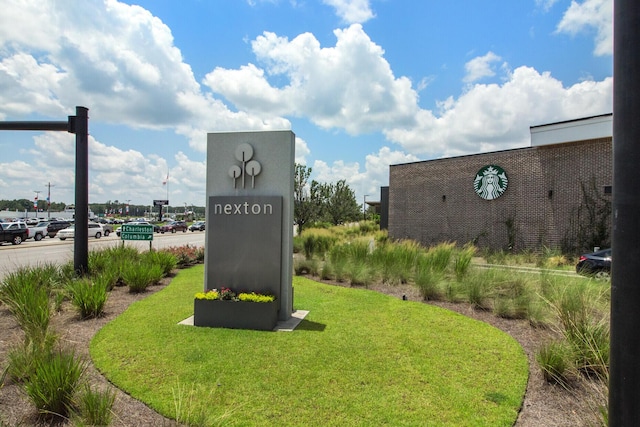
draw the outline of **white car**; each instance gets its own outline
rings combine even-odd
[[[88,225],[88,237],[95,237],[96,239],[100,238],[103,234],[103,229],[101,225],[97,223],[90,222]],[[74,238],[75,230],[75,224],[68,227],[57,232],[57,236],[61,239],[59,240],[64,240],[68,238]]]

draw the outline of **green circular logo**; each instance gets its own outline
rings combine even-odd
[[[480,169],[475,176],[473,185],[475,191],[478,196],[486,200],[493,200],[498,198],[507,190],[508,180],[506,173],[501,167],[494,165],[487,165]]]

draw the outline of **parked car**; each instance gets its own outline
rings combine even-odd
[[[38,223],[34,226],[28,227],[29,234],[28,238],[34,238],[35,241],[39,241],[48,235],[47,228],[49,224],[49,221],[43,221]]]
[[[177,231],[181,231],[186,232],[188,227],[185,221],[173,221],[160,227],[160,233],[162,233],[169,232],[174,233]]]
[[[98,240],[103,234],[103,229],[100,223],[89,222],[88,225],[88,237],[94,237]],[[75,224],[64,229],[60,230],[57,234],[60,240],[64,240],[68,238],[74,238],[75,230]]]
[[[205,222],[203,221],[196,221],[189,226],[189,230],[193,232],[196,231],[205,231]]]
[[[154,233],[156,233],[160,232],[160,226],[156,225],[157,224],[152,224],[147,221],[131,221],[133,222],[128,222],[127,225],[152,225]],[[121,233],[121,228],[116,229],[116,234],[119,238]]]
[[[59,231],[68,227],[72,224],[70,221],[55,220],[50,222],[47,226],[47,235],[51,238],[55,237]]]
[[[8,223],[0,223],[0,245],[4,242],[10,242],[14,245],[20,244],[28,238],[28,230],[27,226],[25,222],[10,222]]]
[[[109,234],[113,232],[114,230],[114,228],[112,224],[106,224],[102,223],[100,224],[102,227],[104,236],[108,238]]]
[[[583,275],[593,276],[599,278],[609,278],[611,273],[612,254],[612,250],[609,248],[586,254],[581,255],[576,266],[576,272]]]

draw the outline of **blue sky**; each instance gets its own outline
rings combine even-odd
[[[162,182],[169,173],[169,198],[172,205],[205,205],[206,133],[220,131],[290,129],[296,134],[296,160],[313,168],[312,178],[328,183],[346,179],[359,200],[378,200],[380,186],[388,185],[388,164],[393,164],[528,146],[530,126],[612,112],[612,0],[424,0],[182,0],[106,1],[2,0],[0,19],[0,120],[66,120],[78,104],[90,109],[90,202],[125,201],[142,205],[167,195]],[[52,183],[52,201],[74,203],[74,136],[65,133],[1,132],[0,140],[0,199],[32,198]]]

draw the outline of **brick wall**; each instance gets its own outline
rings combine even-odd
[[[511,244],[515,250],[540,250],[543,246],[566,249],[573,242],[578,244],[578,225],[587,221],[586,207],[594,204],[586,203],[582,187],[587,188],[596,205],[601,207],[611,200],[611,194],[605,194],[605,186],[612,186],[612,138],[601,139],[542,146],[396,165],[390,166],[389,189],[389,235],[393,238],[410,238],[429,246],[444,241],[455,241],[461,244],[472,241],[480,247],[495,249],[507,249]],[[494,200],[484,200],[475,193],[473,186],[474,177],[481,168],[490,164],[502,167],[508,176],[508,187],[502,196]],[[575,248],[578,252],[584,248]]]

